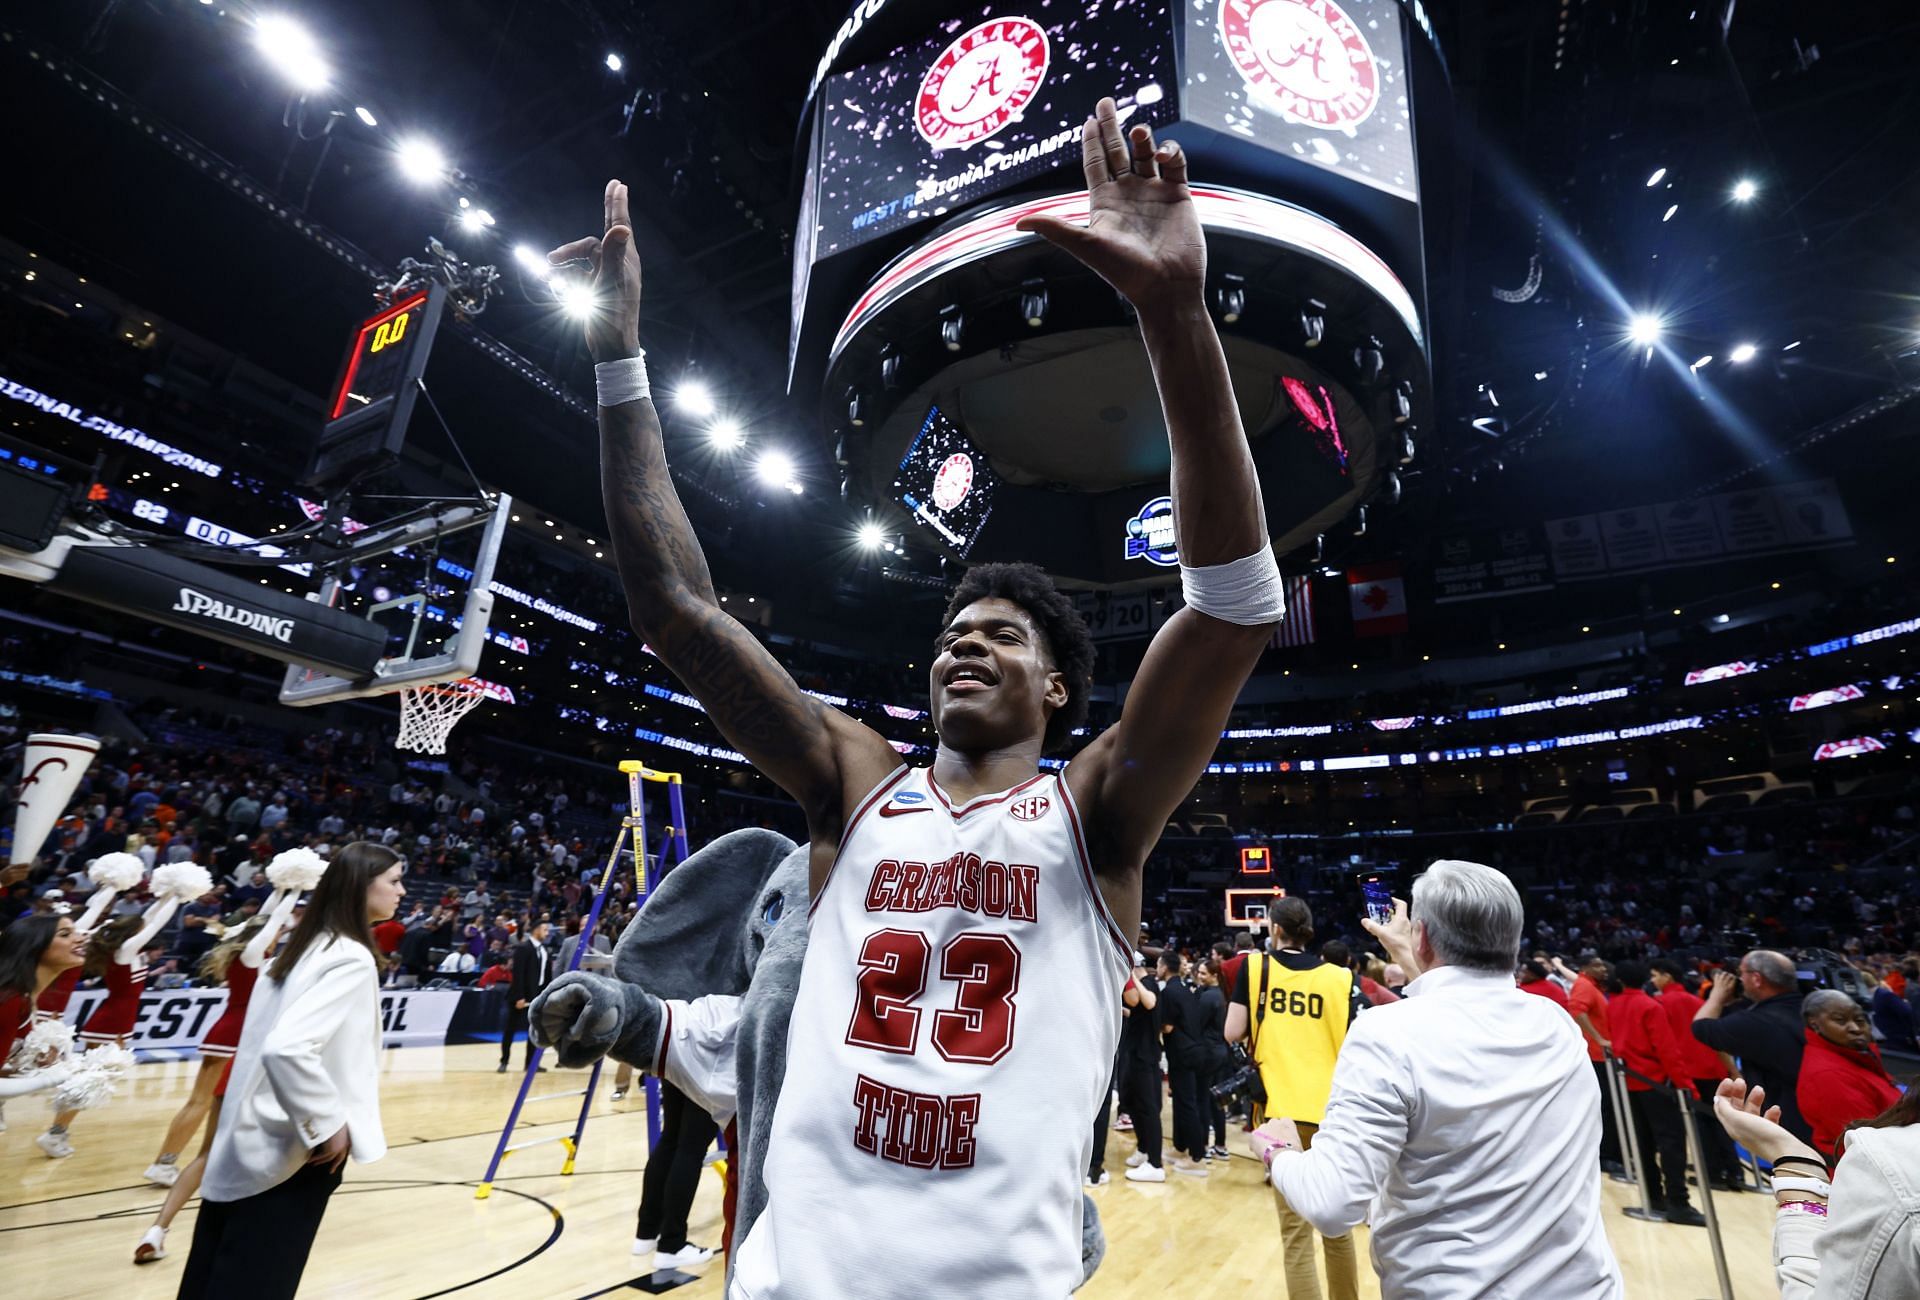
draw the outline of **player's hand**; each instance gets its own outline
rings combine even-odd
[[[550,252],[547,260],[557,268],[582,259],[591,266],[590,275],[583,277],[593,293],[594,307],[585,320],[585,337],[590,352],[596,362],[630,358],[639,355],[638,325],[641,296],[641,266],[633,244],[628,187],[617,180],[610,180],[603,194],[603,236],[580,238]],[[556,275],[577,275],[578,271],[560,270]]]
[[[1096,272],[1140,311],[1188,299],[1197,301],[1203,291],[1206,271],[1205,241],[1187,183],[1187,158],[1178,144],[1170,142],[1156,146],[1150,126],[1136,125],[1123,135],[1113,99],[1102,98],[1082,128],[1083,166],[1090,199],[1090,221],[1084,227],[1046,215],[1021,218],[1016,229],[1042,235]]]

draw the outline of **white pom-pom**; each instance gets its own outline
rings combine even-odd
[[[17,1073],[43,1067],[69,1054],[73,1048],[74,1032],[71,1026],[60,1020],[46,1019],[36,1021],[30,1031],[16,1042],[12,1059]]]
[[[137,1063],[134,1053],[116,1044],[98,1044],[79,1057],[55,1064],[54,1070],[71,1070],[53,1092],[51,1102],[55,1110],[82,1110],[98,1107],[111,1098],[117,1086]]]
[[[327,868],[328,861],[312,850],[304,847],[296,847],[277,854],[265,870],[268,880],[276,889],[303,891],[314,888]]]
[[[184,902],[193,900],[209,892],[213,884],[211,875],[205,867],[189,862],[179,862],[158,867],[152,873],[149,883],[152,893],[158,898],[175,898]]]
[[[87,875],[96,886],[121,891],[131,889],[139,883],[146,869],[142,860],[134,854],[123,852],[107,853],[94,860],[87,868]]]

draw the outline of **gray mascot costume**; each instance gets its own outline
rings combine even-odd
[[[616,945],[613,977],[574,971],[558,977],[532,1004],[529,1026],[537,1044],[555,1049],[561,1067],[582,1068],[604,1055],[669,1079],[727,1129],[732,1158],[729,1166],[730,1242],[742,1242],[767,1200],[762,1176],[767,1140],[786,1069],[789,1024],[807,944],[809,850],[770,830],[748,829],[721,836],[669,872]],[[1094,1203],[1083,1195],[1083,1283],[1104,1256],[1104,1238]]]

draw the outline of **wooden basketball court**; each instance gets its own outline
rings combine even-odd
[[[647,1147],[642,1094],[611,1104],[606,1074],[573,1176],[557,1176],[562,1150],[552,1143],[510,1157],[486,1202],[472,1194],[511,1102],[518,1073],[498,1074],[496,1045],[390,1050],[386,1055],[382,1106],[391,1152],[374,1166],[351,1165],[318,1236],[302,1296],[407,1300],[454,1294],[464,1297],[572,1297],[627,1293],[626,1284],[651,1267],[629,1254]],[[20,1097],[7,1106],[8,1133],[0,1134],[0,1271],[10,1300],[109,1294],[129,1300],[173,1298],[192,1236],[196,1201],[176,1220],[166,1260],[136,1268],[131,1251],[165,1194],[140,1178],[198,1066],[191,1061],[143,1065],[110,1106],[83,1114],[71,1132],[76,1154],[64,1161],[46,1160],[32,1140],[48,1121],[44,1099]],[[1093,1190],[1110,1240],[1106,1264],[1081,1294],[1092,1300],[1116,1300],[1153,1292],[1180,1297],[1285,1296],[1273,1200],[1237,1133],[1232,1144],[1243,1153],[1202,1180],[1171,1174],[1165,1185],[1135,1185],[1121,1178],[1132,1139],[1116,1132],[1108,1145],[1109,1186]],[[1707,1234],[1699,1229],[1636,1222],[1621,1215],[1623,1186],[1606,1183],[1607,1225],[1633,1297],[1663,1300],[1712,1297],[1717,1293]],[[1776,1296],[1770,1261],[1771,1197],[1716,1196],[1737,1296]],[[691,1221],[691,1240],[717,1245],[722,1211],[719,1179],[704,1177]],[[573,1108],[555,1101],[533,1115],[530,1136],[562,1131]],[[707,1278],[677,1292],[691,1300],[719,1297],[722,1259],[715,1258]],[[1379,1296],[1361,1241],[1362,1296]],[[916,1294],[912,1279],[902,1279],[901,1296]]]

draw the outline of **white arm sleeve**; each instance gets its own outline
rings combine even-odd
[[[691,1002],[662,1000],[665,1013],[661,1042],[656,1051],[654,1073],[667,1080],[705,1110],[723,1128],[734,1119],[738,1103],[736,1054],[737,1032],[741,1016],[741,998],[729,995],[710,995]]]

